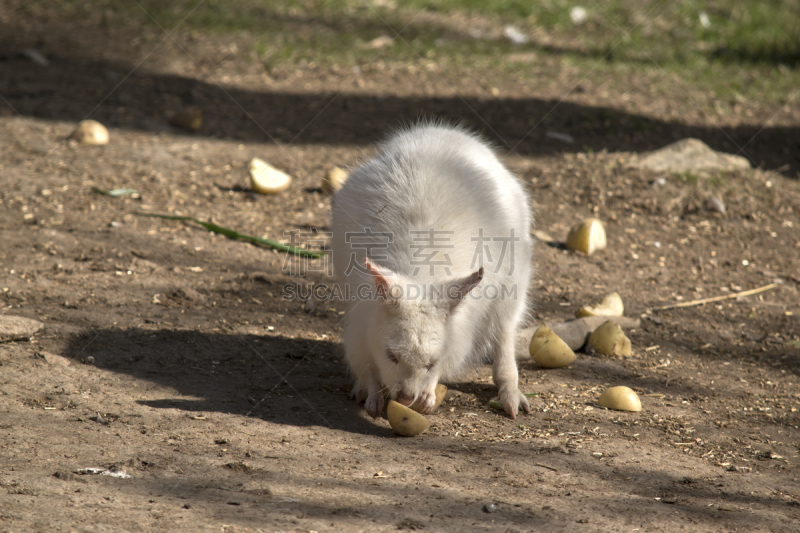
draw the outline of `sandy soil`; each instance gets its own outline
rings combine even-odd
[[[0,303],[3,314],[37,318],[47,326],[29,341],[0,344],[0,528],[4,531],[542,531],[797,531],[800,526],[800,297],[800,191],[795,173],[800,107],[787,108],[761,131],[774,110],[754,109],[722,126],[690,111],[677,118],[671,103],[647,100],[644,88],[616,107],[603,87],[588,86],[556,107],[567,81],[558,69],[536,90],[509,79],[488,85],[424,70],[401,72],[386,64],[361,73],[310,68],[264,74],[246,58],[226,55],[220,42],[196,37],[171,43],[134,69],[156,43],[118,39],[97,51],[88,32],[60,33],[56,21],[3,21],[28,30],[0,35],[7,50],[37,45],[52,61],[45,68],[12,54],[0,61]],[[140,212],[191,215],[253,234],[288,240],[287,232],[328,231],[331,198],[317,189],[327,167],[356,165],[388,129],[422,114],[465,122],[492,139],[532,194],[539,229],[562,241],[572,223],[592,214],[606,221],[610,248],[588,257],[541,243],[536,250],[532,324],[570,318],[577,308],[616,290],[642,326],[629,332],[636,356],[623,361],[584,353],[568,368],[544,371],[528,359],[520,362],[522,389],[534,393],[531,414],[514,421],[487,406],[495,392],[487,365],[455,384],[424,435],[410,439],[394,437],[385,419],[372,420],[347,397],[351,383],[341,359],[339,306],[282,299],[285,288],[329,283],[324,260],[302,264],[274,251],[218,236],[195,225],[137,216]],[[716,148],[734,152],[756,135],[748,152],[761,169],[683,177],[632,170],[627,163],[638,153],[690,135]],[[296,176],[290,190],[272,198],[247,191],[247,163],[257,155]],[[600,391],[621,383],[641,393],[641,413],[608,412],[594,404]],[[110,128],[111,144],[87,147],[66,139],[76,123],[90,113]],[[663,312],[651,308],[770,285],[777,287],[752,297]],[[204,127],[194,135],[170,127],[166,117],[189,104],[203,109]],[[138,195],[115,198],[94,194],[92,189],[136,188]],[[703,210],[703,201],[714,193],[727,205],[725,214]],[[571,146],[546,136],[547,131],[568,131],[576,140]],[[86,475],[85,468],[102,468],[115,475]]]

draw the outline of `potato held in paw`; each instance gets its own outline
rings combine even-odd
[[[566,247],[570,250],[580,251],[590,255],[598,250],[605,249],[607,244],[605,230],[602,221],[596,218],[589,218],[578,224],[569,231],[566,243]]]
[[[390,400],[387,407],[387,418],[394,432],[401,436],[412,437],[421,434],[429,427],[430,423],[424,416],[411,409],[392,400]]]
[[[641,411],[641,403],[637,394],[631,389],[625,386],[618,386],[607,389],[598,400],[598,405],[611,409],[624,411],[637,412]]]
[[[447,387],[442,384],[437,384],[435,391],[435,402],[431,412],[434,412],[442,403],[445,397],[447,391]],[[410,407],[413,410],[419,412],[420,408],[421,408],[418,404],[418,402],[414,402]]]
[[[630,341],[626,336],[619,325],[612,320],[608,320],[596,329],[590,336],[587,343],[588,346],[600,354],[618,357],[630,357],[632,354]]]
[[[605,297],[597,306],[583,306],[575,314],[576,318],[580,318],[590,316],[614,316],[616,317],[623,316],[624,310],[624,306],[621,297],[617,292],[613,292]]]
[[[292,181],[291,177],[262,160],[257,158],[253,158],[250,163],[249,168],[251,179],[251,188],[256,192],[260,194],[276,194],[288,188]]]
[[[576,360],[575,352],[557,335],[547,327],[543,325],[538,328],[532,337],[529,349],[530,354],[534,361],[542,368],[558,368],[567,366]]]

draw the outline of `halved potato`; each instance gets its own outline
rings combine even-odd
[[[321,190],[326,194],[332,194],[341,189],[348,177],[348,173],[344,170],[335,166],[329,170],[323,178],[321,184]]]
[[[588,340],[587,345],[597,352],[606,355],[618,357],[630,357],[632,354],[630,341],[626,336],[619,325],[612,320],[608,320],[591,333]]]
[[[616,386],[610,388],[603,392],[598,400],[598,405],[611,409],[635,412],[641,411],[641,403],[637,394],[631,389],[625,386]]]
[[[292,180],[290,176],[258,158],[253,158],[250,163],[249,168],[251,179],[251,188],[256,192],[262,194],[276,194],[283,191],[290,185]]]
[[[445,397],[447,391],[447,387],[443,384],[437,384],[435,391],[435,403],[432,412],[434,412],[442,403]],[[409,407],[413,410],[418,412],[420,408],[416,401]]]
[[[602,298],[604,299],[596,306],[583,306],[575,314],[576,318],[580,318],[588,316],[623,316],[624,310],[624,305],[620,296],[616,291]]]
[[[575,353],[562,339],[546,326],[542,325],[537,329],[532,338],[529,348],[530,355],[537,364],[543,368],[558,368],[567,366],[573,362],[576,358]]]
[[[598,250],[605,249],[607,245],[606,234],[602,221],[596,218],[589,218],[576,225],[569,231],[566,243],[566,247],[571,250],[581,251],[589,255]]]
[[[390,399],[387,406],[387,418],[394,432],[401,436],[412,437],[421,434],[429,427],[430,423],[424,416],[409,408]]]

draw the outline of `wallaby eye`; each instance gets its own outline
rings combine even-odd
[[[435,366],[436,362],[432,362],[426,366],[427,371],[429,371]]]
[[[390,350],[387,350],[386,354],[388,359],[393,363],[396,364],[398,363],[398,360],[394,353]]]

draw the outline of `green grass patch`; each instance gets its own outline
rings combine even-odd
[[[522,52],[604,76],[618,76],[636,72],[658,80],[671,75],[699,89],[713,91],[718,99],[743,98],[785,104],[800,85],[800,0],[704,0],[580,1],[588,14],[585,22],[576,26],[570,18],[570,10],[578,3],[573,0],[501,0],[488,2],[481,0],[135,0],[68,0],[57,3],[34,0],[20,4],[23,11],[54,16],[84,16],[89,12],[100,12],[110,26],[199,33],[218,36],[245,35],[251,37],[253,50],[267,69],[307,64],[357,66],[376,60],[405,63],[435,61],[442,72],[478,71],[535,80],[537,68],[507,58],[511,53]],[[530,38],[526,44],[515,45],[501,34],[506,25],[512,25]],[[365,45],[383,34],[396,40],[382,50]]]

